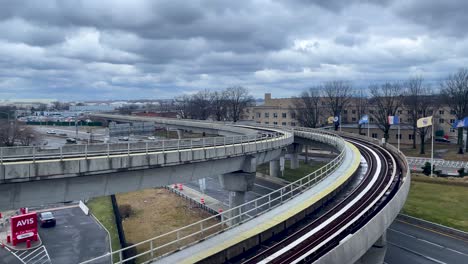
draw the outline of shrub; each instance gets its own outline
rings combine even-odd
[[[459,177],[463,177],[468,173],[465,172],[465,168],[463,167],[457,170],[459,174]]]
[[[426,162],[423,167],[420,167],[424,170],[421,172],[427,176],[429,176],[431,173],[431,164],[430,162]]]
[[[121,204],[123,205],[119,205],[119,212],[122,218],[123,219],[128,218],[133,214],[133,210],[130,204]]]

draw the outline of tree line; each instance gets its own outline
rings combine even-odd
[[[468,69],[463,68],[448,76],[440,82],[440,87],[434,87],[425,82],[421,76],[412,77],[405,81],[386,82],[381,84],[372,84],[366,89],[356,92],[352,87],[352,83],[345,81],[330,81],[308,89],[295,98],[291,111],[295,112],[296,118],[301,126],[312,127],[318,127],[320,115],[342,116],[344,110],[352,106],[359,118],[366,114],[374,119],[374,123],[383,131],[385,139],[388,140],[391,125],[387,116],[397,116],[400,110],[404,109],[408,114],[412,128],[413,148],[416,148],[416,137],[419,136],[421,143],[421,153],[424,153],[424,144],[429,128],[417,128],[416,123],[418,119],[432,115],[443,106],[449,107],[452,113],[459,121],[468,115]],[[461,147],[463,141],[463,128],[458,128],[458,143]],[[363,125],[358,124],[360,134]],[[465,146],[468,152],[468,139]],[[339,129],[337,124],[334,129]]]
[[[223,121],[227,120],[235,122],[239,121],[242,117],[246,108],[254,105],[255,101],[246,88],[241,86],[236,86],[227,88],[221,91],[213,91],[206,89],[191,95],[183,95],[179,96],[174,99],[174,107],[179,117],[185,119],[194,119],[205,120],[210,118],[217,121]]]

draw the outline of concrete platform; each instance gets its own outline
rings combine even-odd
[[[192,246],[161,259],[156,263],[194,263],[202,260],[219,253],[235,245],[244,243],[248,240],[265,232],[290,219],[304,211],[323,198],[335,191],[352,176],[359,166],[361,158],[360,152],[351,144],[347,143],[345,159],[340,167],[332,174],[304,193],[282,205],[243,224]]]

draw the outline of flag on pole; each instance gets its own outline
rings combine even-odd
[[[328,124],[333,124],[334,122],[334,118],[335,117],[331,116],[329,118],[328,116],[327,122],[328,120]]]
[[[460,120],[456,120],[453,124],[452,128],[457,128],[468,127],[468,117],[464,117],[466,118]]]
[[[430,117],[424,117],[417,120],[417,127],[420,128],[430,126],[432,125],[432,116],[428,116]]]
[[[388,116],[388,122],[390,125],[394,125],[399,124],[399,117],[397,116]]]
[[[363,115],[359,121],[360,126],[362,124],[367,124],[369,123],[369,119],[368,115]]]

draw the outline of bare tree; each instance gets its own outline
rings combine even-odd
[[[348,104],[351,96],[352,88],[349,82],[341,81],[331,81],[325,83],[323,87],[324,96],[325,102],[330,110],[330,114],[334,116],[341,116],[343,110]],[[339,129],[338,128],[338,123],[335,123],[335,130]]]
[[[234,87],[230,87],[226,89],[225,94],[226,92],[226,97],[228,108],[228,113],[233,122],[236,122],[241,119],[243,112],[244,114],[244,109],[250,106],[254,105],[254,99],[249,93],[248,89],[240,86],[236,86]]]
[[[410,118],[413,129],[413,149],[416,149],[416,145],[417,119],[421,117],[420,110],[425,107],[426,107],[423,103],[423,96],[427,96],[427,89],[423,85],[423,78],[419,76],[417,77],[411,77],[405,84],[405,96],[403,102],[403,104],[407,110]]]
[[[192,113],[193,105],[192,97],[188,95],[183,95],[175,98],[175,106],[177,113],[180,118],[185,119],[191,118]]]
[[[374,106],[375,110],[371,114],[375,119],[379,128],[384,132],[384,137],[386,141],[388,141],[389,135],[390,125],[388,121],[388,116],[392,116],[396,115],[397,111],[402,105],[402,100],[403,90],[401,85],[398,82],[392,83],[387,82],[387,83],[380,85],[372,85],[369,87],[370,95],[371,93],[370,105]]]
[[[222,121],[226,119],[228,110],[227,103],[227,95],[225,91],[214,91],[213,94],[212,108],[214,117],[218,121]]]
[[[468,115],[468,68],[463,68],[459,69],[457,73],[448,76],[446,80],[442,82],[441,87],[441,93],[443,96],[445,105],[448,105],[455,114],[458,119],[462,119]],[[460,149],[462,149],[463,139],[463,128],[458,128],[458,144],[460,145]],[[466,151],[468,151],[468,137],[466,143]]]
[[[200,91],[193,95],[192,98],[192,103],[194,108],[191,116],[196,118],[197,119],[204,120],[208,119],[211,115],[212,114],[212,110],[213,94],[207,89]]]
[[[297,119],[301,126],[316,128],[319,122],[320,110],[319,106],[320,98],[320,87],[311,87],[307,91],[303,91],[300,96],[294,99],[293,104],[294,108],[289,110],[295,113]]]
[[[10,123],[4,120],[0,122],[0,146],[14,146],[16,145],[27,146],[33,143],[40,141],[40,135],[34,130],[32,128],[20,123],[10,120]]]

